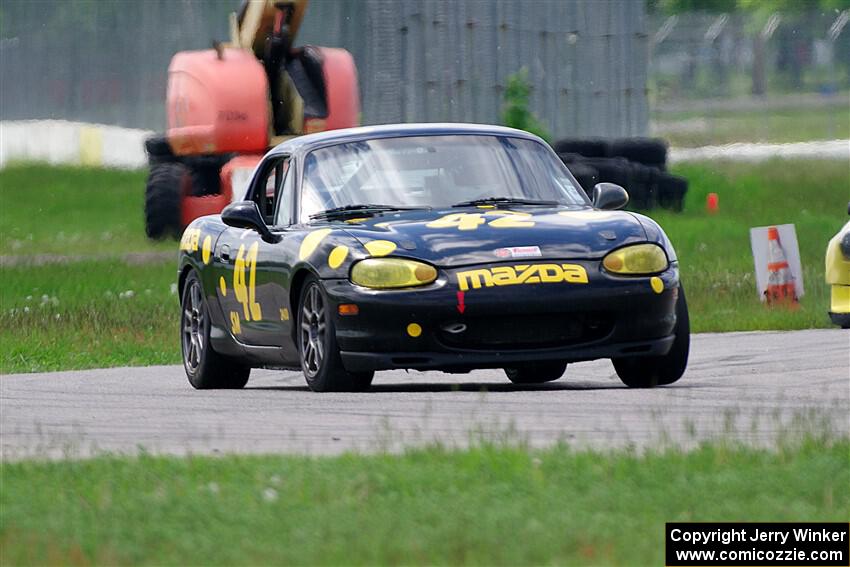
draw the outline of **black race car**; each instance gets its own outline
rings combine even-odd
[[[381,126],[331,131],[292,139],[271,150],[256,169],[243,200],[231,204],[219,215],[196,219],[181,238],[178,279],[182,309],[181,326],[183,362],[190,382],[195,388],[240,388],[246,384],[251,367],[301,367],[310,388],[319,392],[368,389],[375,371],[396,368],[461,372],[479,368],[502,368],[514,383],[537,383],[561,378],[568,362],[610,357],[623,383],[636,388],[675,383],[687,367],[690,325],[675,252],[664,232],[654,221],[636,213],[614,211],[628,203],[627,193],[619,186],[603,183],[594,187],[592,203],[554,152],[540,139],[525,132],[494,126],[451,124]]]

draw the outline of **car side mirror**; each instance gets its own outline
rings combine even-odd
[[[272,232],[266,224],[262,217],[255,201],[239,201],[230,204],[223,209],[221,215],[222,221],[229,226],[237,228],[247,228],[257,231],[265,241],[274,243],[279,241],[280,237]]]
[[[629,197],[627,191],[622,187],[613,183],[603,182],[595,185],[592,192],[592,198],[593,206],[598,209],[609,210],[615,210],[624,207],[629,201]]]

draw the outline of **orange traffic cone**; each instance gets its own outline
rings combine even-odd
[[[706,201],[706,209],[709,214],[715,214],[719,212],[719,197],[717,193],[708,193]]]
[[[780,243],[778,229],[774,227],[768,227],[768,284],[765,292],[766,300],[769,305],[784,304],[795,309],[798,305],[794,281],[783,249]]]

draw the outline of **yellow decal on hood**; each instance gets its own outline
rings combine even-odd
[[[299,260],[305,260],[312,254],[327,235],[331,233],[331,229],[318,229],[305,236],[300,246],[299,253]]]
[[[484,268],[459,272],[457,274],[458,285],[461,291],[466,291],[470,289],[480,289],[482,285],[486,287],[544,283],[561,283],[588,284],[588,279],[586,271],[581,265],[571,264],[537,264],[533,265],[499,266],[491,268]]]
[[[533,227],[536,223],[530,219],[531,214],[523,212],[504,210],[494,210],[484,213],[453,213],[442,217],[426,224],[428,228],[456,228],[462,231],[476,230],[479,226],[487,221],[486,217],[499,217],[487,222],[488,226],[495,228],[516,228]]]
[[[385,240],[374,240],[364,244],[364,246],[371,256],[378,257],[386,256],[392,253],[397,247],[395,243]]]

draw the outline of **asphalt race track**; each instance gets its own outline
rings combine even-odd
[[[570,365],[562,380],[538,386],[513,386],[500,371],[479,371],[464,375],[394,371],[377,374],[372,392],[353,394],[316,394],[308,391],[299,372],[255,370],[245,391],[195,391],[190,387],[180,366],[125,368],[1,376],[0,381],[0,454],[2,458],[84,456],[101,452],[136,453],[142,450],[154,453],[336,453],[347,450],[393,450],[437,440],[447,445],[463,445],[479,439],[523,441],[538,447],[561,440],[580,446],[609,447],[629,445],[640,447],[674,444],[687,447],[705,438],[730,437],[757,444],[772,443],[775,438],[829,430],[846,435],[850,427],[850,332],[838,330],[694,335],[688,373],[674,386],[649,390],[629,390],[622,386],[608,360]]]

